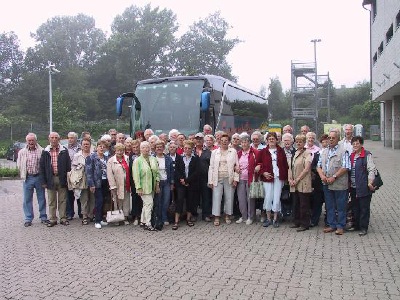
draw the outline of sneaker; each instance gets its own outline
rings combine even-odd
[[[365,230],[361,230],[358,235],[360,236],[364,236],[367,235],[367,231]]]
[[[279,226],[279,222],[276,220],[273,221],[273,226],[274,228],[278,228]]]
[[[99,223],[95,223],[95,228],[100,229],[102,228],[102,225]]]
[[[271,223],[267,218],[263,223],[263,227],[268,227]]]
[[[250,225],[253,224],[253,220],[249,219],[246,220],[246,225]]]
[[[136,218],[133,223],[134,226],[136,226],[140,223],[139,222]]]
[[[99,224],[102,226],[106,226],[109,224],[107,222],[103,221],[102,220]]]
[[[167,221],[165,221],[164,224],[164,226],[167,226],[171,224]]]
[[[24,227],[27,227],[32,226],[32,222],[31,221],[27,221],[24,223]]]
[[[244,222],[245,220],[244,221],[242,217],[240,217],[236,222],[236,224],[240,224]]]
[[[45,225],[46,225],[51,222],[48,220],[41,220],[41,223]]]

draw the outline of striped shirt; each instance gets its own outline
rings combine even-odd
[[[344,168],[348,169],[346,170],[351,170],[350,156],[348,151],[345,151],[342,157],[341,167]],[[329,168],[329,163],[331,158],[335,155],[336,155],[336,152],[340,145],[339,144],[332,148],[330,147],[324,151],[328,151],[328,158],[326,161],[326,170],[330,169]],[[317,165],[322,168],[322,155],[320,155],[319,160]]]

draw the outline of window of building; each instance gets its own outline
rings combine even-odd
[[[388,30],[386,34],[386,44],[388,44],[392,38],[393,36],[393,23]]]
[[[376,51],[373,57],[373,66],[377,61],[377,54]]]
[[[383,51],[383,42],[381,42],[380,46],[378,48],[378,55],[380,56]]]

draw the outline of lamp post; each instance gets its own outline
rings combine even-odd
[[[53,128],[52,113],[52,80],[51,75],[56,73],[60,73],[61,72],[54,67],[56,66],[49,61],[48,60],[48,64],[46,68],[48,69],[49,77],[49,117],[50,129],[50,133],[53,132]]]
[[[315,84],[315,107],[316,125],[316,132],[318,132],[318,79],[317,64],[316,45],[319,42],[321,42],[321,39],[313,39],[309,42],[312,42],[314,45],[314,55],[315,73],[315,80],[314,78]]]

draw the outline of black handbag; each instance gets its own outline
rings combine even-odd
[[[383,182],[380,174],[378,170],[376,168],[375,178],[373,182],[373,187],[374,185],[376,191],[377,190],[383,185]]]

